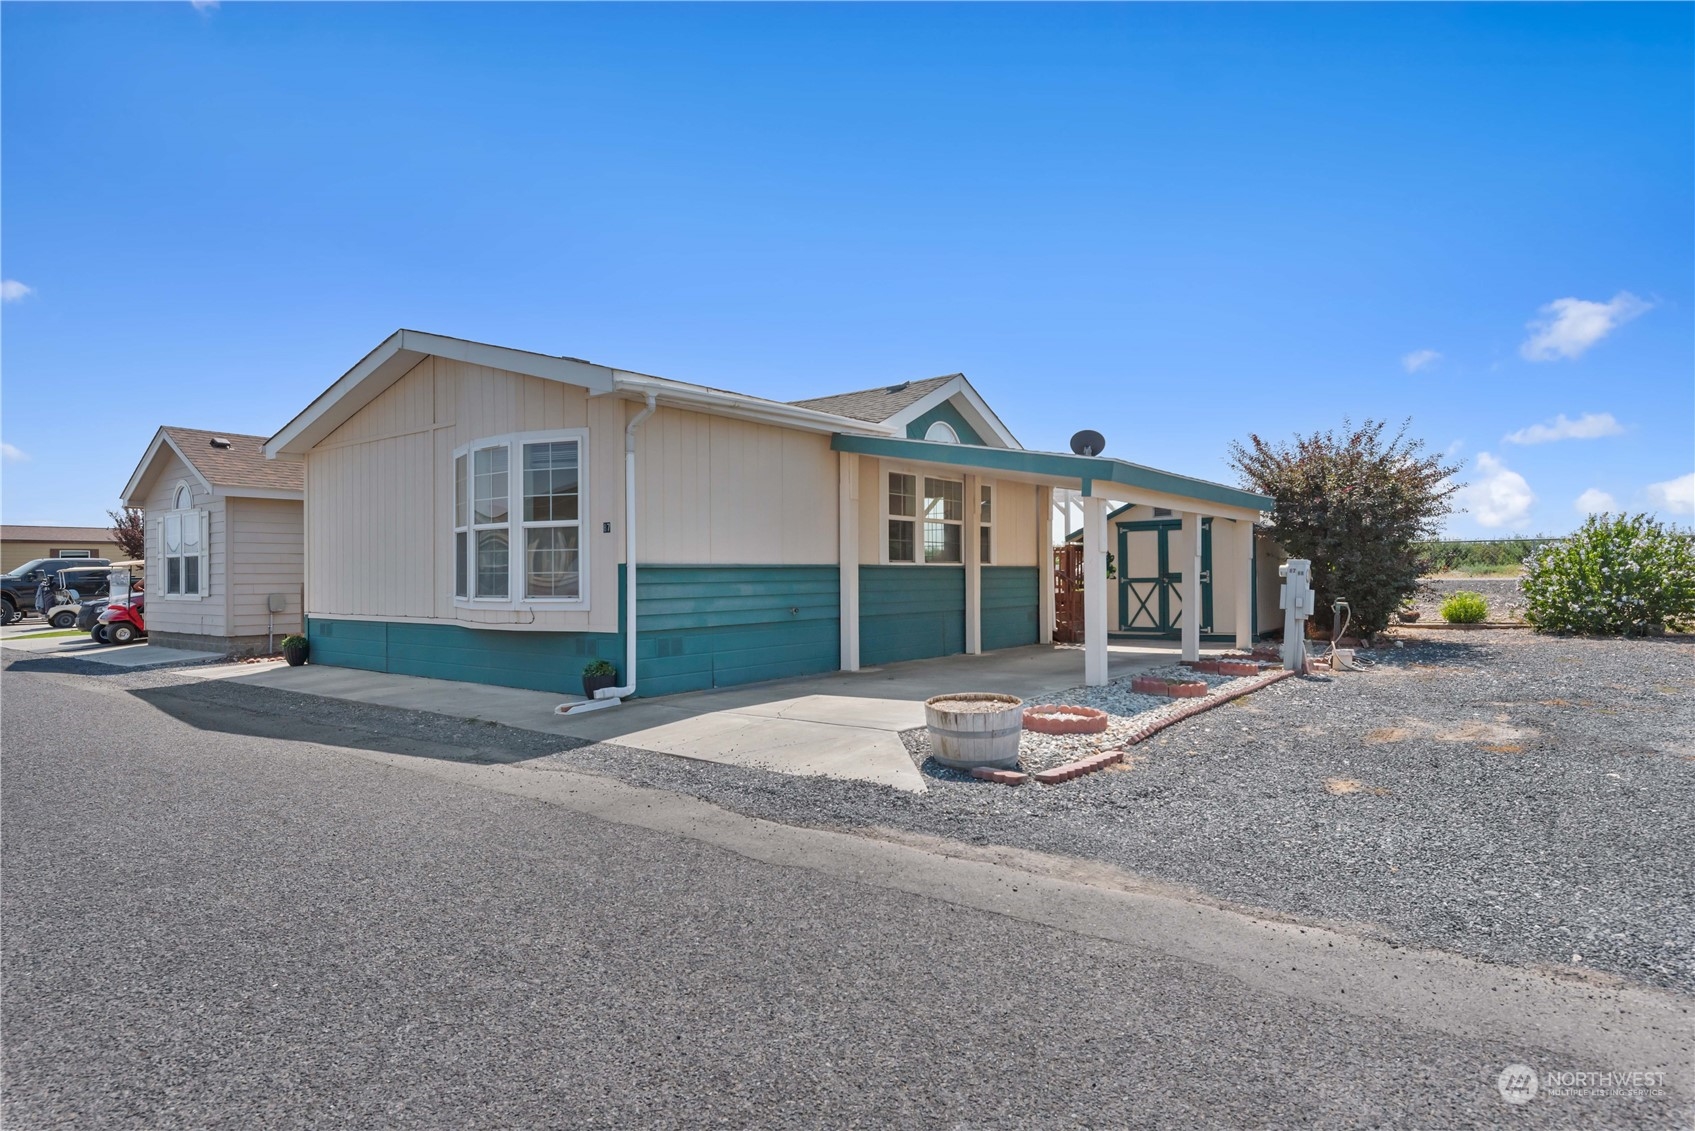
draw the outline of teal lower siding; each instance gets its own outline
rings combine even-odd
[[[655,566],[638,569],[638,691],[645,697],[838,670],[839,664],[839,573],[835,566]],[[475,629],[453,625],[311,617],[307,623],[313,663],[580,695],[582,669],[592,658],[610,659],[624,674],[624,634]]]
[[[965,588],[963,567],[914,565],[879,566],[860,566],[860,662],[866,666],[962,653],[964,649]]]
[[[981,568],[981,621],[982,647],[985,651],[1034,644],[1039,640],[1040,572],[1037,567],[985,566]]]

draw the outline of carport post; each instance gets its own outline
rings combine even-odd
[[[1202,606],[1201,600],[1202,542],[1202,516],[1195,512],[1183,512],[1182,517],[1182,528],[1192,552],[1189,568],[1184,573],[1181,603],[1182,615],[1181,639],[1182,659],[1194,661],[1199,659]]]
[[[964,649],[966,654],[974,655],[981,654],[981,589],[980,528],[981,512],[979,478],[973,474],[965,474],[963,481],[964,507],[962,530],[965,595]]]
[[[860,667],[859,652],[859,467],[860,457],[854,453],[838,453],[839,479],[838,514],[839,536],[838,547],[840,668],[844,671],[858,671]]]
[[[1256,527],[1255,522],[1239,519],[1234,524],[1238,543],[1236,556],[1237,568],[1234,582],[1236,631],[1236,647],[1241,650],[1252,650],[1257,626],[1253,624],[1253,597],[1252,588]]]
[[[1085,685],[1090,686],[1104,686],[1108,681],[1107,574],[1106,528],[1107,501],[1099,496],[1089,495],[1082,498],[1084,542],[1084,607]]]

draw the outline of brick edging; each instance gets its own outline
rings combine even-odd
[[[1138,744],[1169,727],[1179,722],[1254,692],[1297,674],[1291,670],[1278,670],[1257,679],[1249,685],[1194,701],[1166,717],[1155,721],[1134,732],[1124,740],[1123,747],[1129,747]]]

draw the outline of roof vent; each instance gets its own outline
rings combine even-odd
[[[912,382],[908,381],[887,387],[886,393],[896,393],[907,389]]]
[[[232,443],[229,439],[221,437],[212,437],[209,441],[209,446],[222,450],[227,450],[232,447]]]

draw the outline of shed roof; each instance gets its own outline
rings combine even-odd
[[[166,426],[161,429],[171,439],[181,455],[214,487],[253,488],[300,491],[304,489],[304,464],[298,461],[266,459],[263,449],[266,437]],[[228,447],[213,446],[213,439],[229,441]]]
[[[888,420],[962,374],[952,374],[928,379],[790,402],[795,405],[863,421],[880,423]]]

